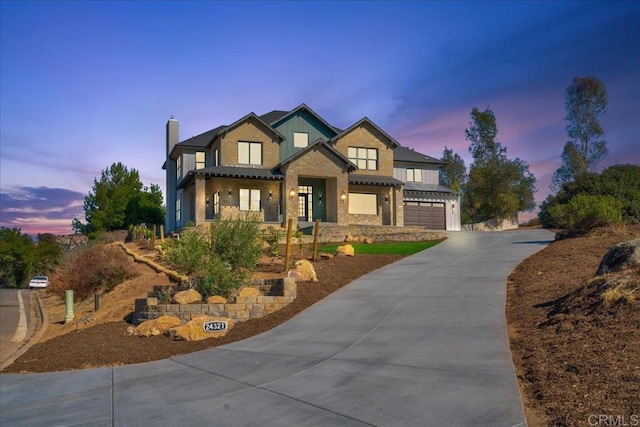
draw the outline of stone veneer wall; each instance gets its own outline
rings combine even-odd
[[[171,315],[187,321],[198,315],[205,315],[227,317],[239,322],[254,318],[258,318],[279,310],[290,303],[296,298],[297,290],[297,285],[294,279],[290,278],[259,280],[254,281],[256,286],[265,296],[243,297],[235,296],[227,299],[227,303],[213,304],[200,303],[192,304],[159,304],[156,297],[136,299],[133,323],[138,324],[144,321],[158,318],[164,315]]]

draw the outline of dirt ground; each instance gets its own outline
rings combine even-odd
[[[297,296],[294,302],[279,311],[265,317],[235,324],[234,328],[224,337],[207,339],[199,342],[174,341],[162,335],[149,338],[126,336],[125,331],[130,324],[125,321],[133,311],[135,298],[145,298],[154,285],[171,284],[165,275],[156,273],[151,269],[140,264],[135,265],[139,276],[118,286],[111,292],[101,296],[99,311],[95,312],[93,298],[75,305],[75,321],[64,324],[65,313],[64,300],[40,291],[49,319],[49,325],[43,338],[12,364],[4,369],[2,373],[48,372],[138,363],[168,358],[174,356],[234,342],[266,331],[284,322],[333,292],[363,275],[402,258],[398,255],[357,255],[353,257],[326,259],[313,262],[319,281],[298,283]],[[273,264],[264,258],[260,270],[260,277],[267,277],[279,274],[282,270],[283,260],[277,258]],[[138,253],[155,259],[155,252],[133,245]],[[309,256],[308,249],[306,255],[294,251],[294,257]]]
[[[640,304],[639,300],[606,305],[597,289],[599,282],[593,279],[603,255],[616,243],[640,237],[640,225],[615,229],[599,230],[591,236],[558,240],[543,250],[525,260],[513,272],[508,279],[507,318],[512,352],[529,426],[543,426],[640,425]],[[636,288],[640,283],[640,271],[626,271]],[[609,280],[617,275],[608,275]]]

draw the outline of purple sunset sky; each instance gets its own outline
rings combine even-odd
[[[508,157],[525,159],[538,180],[537,204],[548,195],[551,176],[560,164],[560,154],[566,139],[563,92],[575,76],[596,76],[604,82],[609,94],[609,108],[602,120],[610,152],[599,168],[618,163],[640,164],[640,2],[167,2],[55,2],[1,1],[0,9],[0,225],[32,234],[40,232],[69,233],[73,216],[83,218],[82,201],[101,171],[116,161],[139,170],[144,184],[159,183],[164,190],[165,123],[172,114],[179,120],[181,140],[235,120],[252,111],[259,115],[274,109],[291,109],[304,102],[331,123],[344,129],[366,115],[402,144],[438,158],[446,145],[470,161],[464,134],[472,107],[491,107],[497,116],[500,142],[508,148]]]

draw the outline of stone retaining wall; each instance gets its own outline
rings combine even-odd
[[[255,287],[262,292],[264,296],[243,297],[237,296],[228,298],[227,303],[213,304],[200,303],[192,304],[159,304],[157,297],[150,297],[136,300],[133,321],[136,325],[144,321],[158,318],[164,315],[171,315],[187,321],[198,315],[205,315],[227,317],[239,322],[254,318],[258,318],[279,310],[293,301],[296,297],[297,285],[294,279],[289,278],[281,279],[255,280]]]

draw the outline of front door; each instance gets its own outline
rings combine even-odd
[[[309,222],[313,220],[313,187],[309,185],[300,185],[298,189],[298,222]]]

